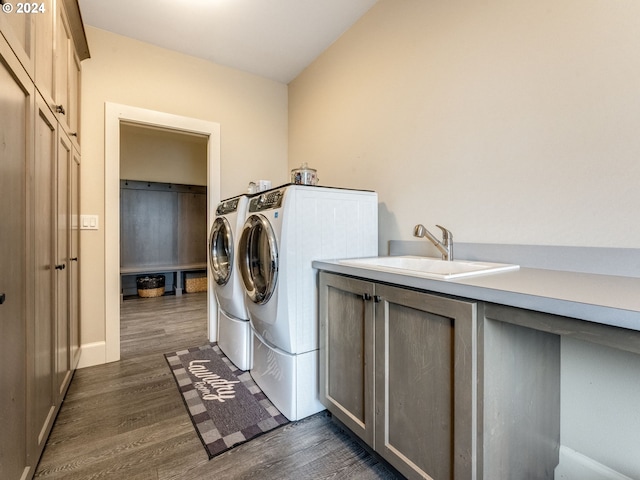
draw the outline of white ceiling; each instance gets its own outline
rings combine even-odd
[[[376,0],[79,0],[82,17],[85,24],[145,42],[286,83],[292,80],[375,4]]]

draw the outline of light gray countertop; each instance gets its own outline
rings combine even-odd
[[[640,278],[551,270],[535,268],[521,268],[515,271],[449,280],[428,279],[407,275],[384,272],[344,265],[335,260],[313,261],[313,267],[325,271],[341,274],[438,293],[456,296],[564,316],[606,325],[640,331]]]

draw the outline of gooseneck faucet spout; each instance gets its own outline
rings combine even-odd
[[[443,260],[452,261],[453,259],[453,235],[449,230],[439,225],[435,226],[442,230],[442,241],[440,241],[420,223],[414,227],[414,231],[413,233],[415,237],[421,238],[425,237],[432,242],[437,249],[441,252]]]

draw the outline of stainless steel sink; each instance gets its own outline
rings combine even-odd
[[[373,270],[435,279],[448,280],[515,270],[519,269],[519,265],[487,262],[467,261],[447,261],[430,257],[408,256],[390,256],[388,257],[374,257],[339,260],[341,264]]]

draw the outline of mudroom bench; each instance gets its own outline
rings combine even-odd
[[[187,273],[196,272],[206,272],[207,267],[205,263],[194,263],[196,264],[172,265],[161,265],[145,267],[131,267],[121,268],[120,272],[121,280],[121,303],[124,299],[126,286],[125,277],[134,277],[133,284],[135,286],[135,277],[141,275],[164,274],[170,274],[174,278],[172,283],[174,292],[177,296],[182,295],[185,283],[185,277]]]

